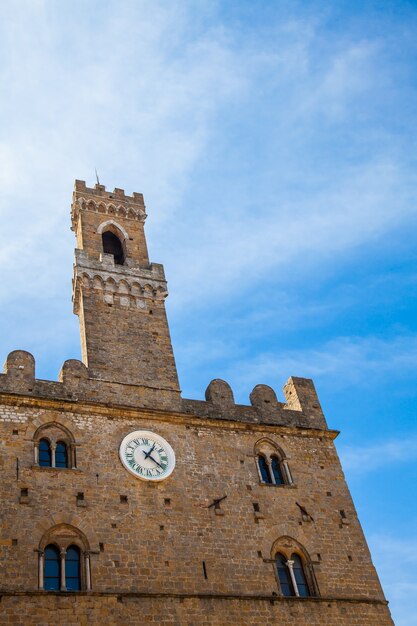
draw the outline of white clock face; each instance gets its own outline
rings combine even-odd
[[[120,458],[125,468],[136,477],[144,480],[157,481],[163,480],[171,474],[175,466],[175,455],[173,449],[165,439],[158,435],[149,431],[133,431],[126,436],[121,443],[119,451]]]

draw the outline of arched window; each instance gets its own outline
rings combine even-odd
[[[59,591],[61,587],[61,579],[60,575],[61,571],[60,566],[60,553],[58,549],[55,545],[49,545],[45,548],[44,561],[44,590],[50,590]]]
[[[39,442],[39,465],[43,467],[51,467],[52,463],[52,458],[50,442],[46,439],[41,439]]]
[[[60,468],[68,468],[68,455],[67,446],[64,442],[60,441],[56,443],[55,456],[55,467]]]
[[[299,542],[288,536],[283,536],[275,542],[272,548],[271,555],[275,563],[276,574],[280,591],[283,596],[307,597],[319,595],[318,587],[311,561],[306,551]]]
[[[294,576],[299,595],[302,597],[308,597],[310,594],[309,589],[305,575],[303,566],[301,558],[298,554],[291,554],[291,561],[293,561],[293,568]]]
[[[60,524],[53,527],[46,532],[39,543],[38,556],[39,590],[65,591],[91,591],[91,575],[90,548],[86,537],[80,530],[68,524]]]
[[[294,589],[291,579],[290,573],[287,564],[287,559],[283,554],[279,553],[276,556],[276,563],[278,578],[282,594],[282,595],[287,596],[296,596]]]
[[[34,464],[43,467],[63,469],[70,468],[76,469],[76,443],[72,434],[68,428],[62,424],[55,422],[49,422],[39,427],[33,435],[34,449]]]
[[[282,470],[281,469],[281,465],[280,461],[277,456],[273,455],[271,458],[271,466],[275,484],[280,485],[285,483],[283,476]]]
[[[113,232],[109,231],[102,232],[103,253],[114,255],[114,263],[118,265],[124,265],[125,257],[122,244],[120,240]]]
[[[67,590],[72,591],[77,591],[81,589],[81,578],[80,555],[80,551],[78,547],[74,545],[72,545],[67,548],[66,552],[65,561],[65,576],[66,586]]]
[[[255,445],[255,457],[257,461],[259,475],[261,482],[265,484],[279,486],[292,484],[292,478],[286,457],[281,448],[272,440],[265,438],[258,441]]]
[[[259,455],[258,458],[258,464],[261,477],[262,481],[267,484],[272,484],[272,480],[269,466],[266,459],[263,455]]]

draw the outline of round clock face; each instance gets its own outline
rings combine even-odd
[[[119,452],[120,458],[125,468],[136,477],[144,480],[159,481],[163,480],[171,474],[175,466],[175,455],[173,449],[165,439],[158,435],[149,431],[133,431],[126,436],[121,443]]]

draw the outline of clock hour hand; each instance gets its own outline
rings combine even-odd
[[[155,441],[151,449],[147,452],[143,451],[145,455],[145,459],[147,459],[152,453],[155,447],[156,443]]]

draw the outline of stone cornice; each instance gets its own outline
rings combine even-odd
[[[6,405],[65,412],[104,416],[111,420],[124,419],[156,419],[161,421],[199,427],[206,426],[211,428],[234,429],[249,431],[258,431],[283,434],[301,437],[320,437],[334,440],[339,434],[338,430],[286,426],[269,423],[265,421],[261,423],[254,423],[242,422],[236,419],[202,417],[177,411],[142,408],[136,408],[124,405],[112,404],[88,401],[76,401],[35,397],[9,393],[0,393],[0,404]]]
[[[164,301],[168,294],[163,265],[155,264],[145,267],[135,265],[131,259],[127,259],[127,265],[121,266],[114,265],[114,255],[102,254],[100,260],[91,260],[85,252],[77,249],[75,255],[73,286],[73,296],[74,312],[78,315],[81,289],[92,290],[96,291],[106,303],[112,304],[116,301],[122,306],[136,308],[140,310],[146,310],[146,300]]]
[[[19,596],[33,596],[61,598],[91,597],[116,598],[121,600],[125,599],[144,598],[162,598],[228,600],[259,601],[277,603],[281,602],[288,603],[292,605],[314,603],[347,603],[388,606],[388,601],[383,599],[364,597],[338,596],[302,597],[293,597],[263,594],[233,594],[209,592],[201,593],[196,593],[154,592],[150,591],[142,592],[120,592],[80,591],[76,592],[56,591],[43,591],[39,590],[27,591],[14,591],[0,590],[0,596],[10,597]]]

